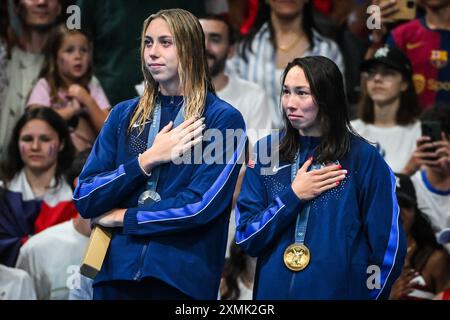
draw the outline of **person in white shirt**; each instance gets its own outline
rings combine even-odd
[[[228,21],[220,15],[211,15],[200,19],[205,36],[206,51],[209,69],[217,95],[223,100],[227,102],[240,111],[246,124],[246,128],[249,139],[250,145],[254,145],[256,141],[270,133],[270,129],[274,127],[274,119],[275,115],[269,107],[267,96],[265,92],[260,86],[256,84],[238,77],[236,74],[228,75],[225,72],[225,68],[227,59],[232,58],[235,52],[235,40],[234,31]]]
[[[324,56],[336,63],[342,73],[345,74],[345,69],[343,56],[336,42],[326,37],[319,31],[313,18],[314,1],[304,0],[285,1],[273,0],[259,1],[256,18],[251,28],[242,40],[237,45],[236,55],[227,62],[227,73],[238,73],[240,77],[258,84],[266,91],[268,98],[268,103],[275,116],[273,120],[276,128],[282,129],[284,125],[282,108],[280,102],[280,93],[282,89],[281,76],[288,63],[297,57]]]
[[[47,229],[40,233],[30,238],[21,248],[16,267],[24,270],[28,272],[32,278],[36,289],[37,297],[40,300],[67,300],[69,295],[70,286],[72,282],[70,276],[76,276],[89,239],[90,229],[89,220],[85,220],[81,218],[77,218],[70,221],[65,222]]]
[[[403,172],[406,165],[416,146],[416,141],[421,135],[421,126],[417,118],[420,112],[418,101],[413,85],[411,72],[412,68],[408,59],[399,49],[383,47],[376,52],[374,58],[363,62],[360,69],[367,76],[366,83],[366,90],[361,99],[359,108],[360,118],[351,122],[352,127],[364,138],[375,145],[387,163],[393,171],[398,173]]]
[[[446,228],[450,227],[450,107],[445,106],[430,109],[424,112],[421,117],[421,121],[436,121],[440,123],[442,129],[441,136],[441,140],[433,142],[425,140],[431,138],[421,137],[418,141],[418,146],[411,158],[412,167],[419,166],[419,170],[412,176],[412,180],[417,193],[417,200],[419,209],[427,216],[431,223],[434,232],[437,233]],[[446,244],[445,247],[450,253],[450,244]]]
[[[19,269],[7,267],[7,266],[0,264],[0,300],[36,300],[36,295],[32,279],[30,277],[25,271]]]

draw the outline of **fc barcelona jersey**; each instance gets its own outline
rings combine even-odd
[[[430,30],[426,24],[424,16],[423,17],[401,25],[393,29],[388,40],[388,44],[397,46],[407,55],[411,62],[413,67],[413,81],[423,109],[429,108],[439,102],[450,103],[450,66],[449,62],[450,42],[450,31],[444,30]]]

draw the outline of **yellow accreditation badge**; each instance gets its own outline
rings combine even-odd
[[[306,268],[309,264],[311,255],[309,249],[303,244],[298,243],[294,243],[287,247],[284,253],[284,262],[287,268],[293,271],[297,272],[302,270]]]

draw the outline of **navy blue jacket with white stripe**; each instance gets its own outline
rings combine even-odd
[[[254,288],[254,299],[369,299],[388,298],[393,281],[401,274],[406,248],[406,242],[395,193],[395,176],[375,148],[359,137],[352,136],[350,151],[344,159],[340,159],[340,163],[348,172],[346,178],[336,187],[311,200],[311,208],[306,232],[305,245],[310,249],[311,257],[310,263],[303,271],[293,272],[284,265],[283,254],[286,248],[295,241],[294,233],[297,215],[307,203],[297,197],[291,187],[291,163],[280,161],[275,175],[268,175],[263,170],[273,170],[273,164],[262,164],[259,160],[262,152],[260,143],[271,144],[270,136],[258,142],[256,148],[258,156],[254,167],[247,168],[241,191],[236,206],[236,241],[248,254],[258,257]],[[319,144],[321,138],[307,137],[300,137],[300,167],[313,152],[314,148]]]
[[[172,162],[161,165],[160,177],[156,191],[161,195],[162,201],[138,208],[138,197],[146,188],[146,177],[140,168],[137,158],[138,154],[145,151],[150,123],[146,123],[144,132],[139,135],[137,128],[127,132],[131,116],[138,102],[138,98],[120,103],[113,109],[103,127],[81,174],[74,195],[75,204],[84,218],[94,218],[114,208],[128,208],[125,215],[123,228],[116,228],[101,270],[93,283],[116,280],[137,280],[148,277],[156,277],[195,299],[216,299],[224,262],[232,197],[239,172],[246,138],[244,134],[232,144],[225,144],[225,129],[246,129],[240,111],[208,92],[204,114],[206,129],[213,128],[220,130],[224,137],[208,138],[204,136],[203,149],[205,153],[209,147],[215,148],[216,156],[230,155],[220,163],[176,164]],[[161,128],[174,120],[182,103],[182,97],[172,97],[162,96]]]

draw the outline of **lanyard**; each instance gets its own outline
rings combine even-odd
[[[310,203],[308,202],[299,214],[298,214],[296,222],[295,237],[295,243],[303,244],[304,243],[307,226],[309,216],[310,208]],[[297,152],[295,156],[294,163],[291,168],[291,181],[294,181],[296,175],[300,165],[299,163],[300,161],[299,153]]]
[[[151,126],[149,131],[147,145],[147,149],[151,147],[159,131],[160,124],[161,120],[161,103],[159,99],[155,106],[153,114]],[[160,171],[160,166],[158,166],[153,169],[150,177],[147,182],[147,189],[152,191],[156,191],[156,188],[158,183]],[[180,109],[174,121],[173,128],[174,128],[182,123],[184,119],[183,114],[184,104]]]
[[[309,201],[304,207],[297,217],[296,223],[295,238],[295,242],[298,243],[303,244],[305,239],[306,232],[309,215],[310,211],[311,201]],[[294,163],[291,168],[291,182],[293,182],[298,171],[300,166],[300,161],[299,152],[297,152],[294,159]],[[322,168],[320,165],[311,165],[309,171]]]

